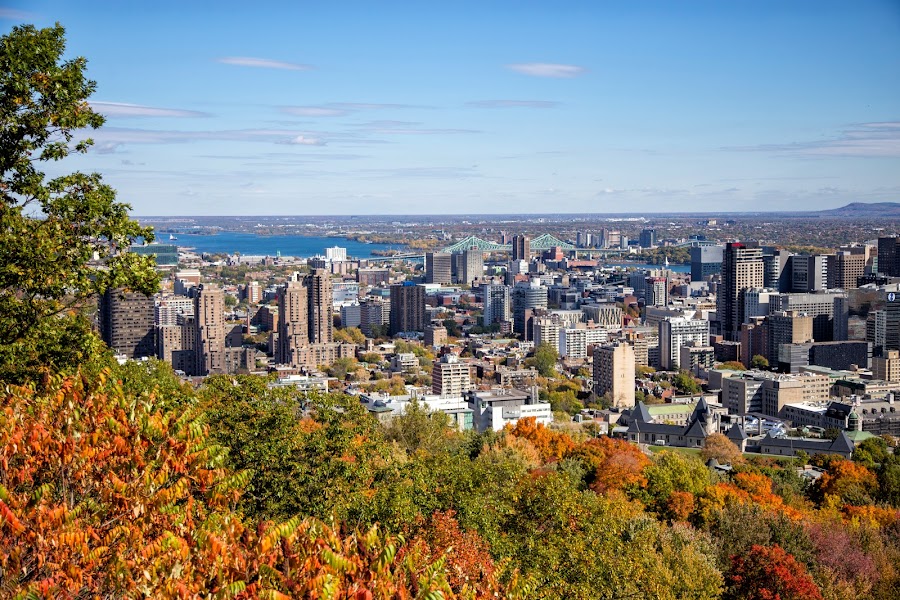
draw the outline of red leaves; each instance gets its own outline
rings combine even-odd
[[[749,554],[731,557],[732,569],[726,577],[727,588],[723,599],[728,600],[822,600],[821,592],[807,572],[805,566],[776,544],[770,547],[757,545],[752,545]]]

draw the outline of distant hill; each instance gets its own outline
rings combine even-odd
[[[825,216],[844,217],[900,217],[900,203],[896,202],[864,203],[858,202],[854,202],[838,208],[828,210],[814,211],[814,214]]]

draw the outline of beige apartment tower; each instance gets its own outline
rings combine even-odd
[[[197,288],[194,311],[195,351],[196,360],[194,374],[203,375],[226,373],[225,352],[225,343],[226,333],[224,315],[224,293],[222,289],[208,284],[201,284]]]
[[[613,407],[631,407],[635,405],[635,354],[633,348],[627,343],[620,342],[608,345],[594,347],[593,364],[594,392],[598,396],[609,395]]]

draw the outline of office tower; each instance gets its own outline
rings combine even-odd
[[[548,288],[541,286],[540,279],[534,279],[529,282],[522,282],[516,283],[511,292],[513,313],[514,331],[522,335],[527,339],[530,337],[530,332],[526,332],[526,324],[525,311],[529,309],[541,308],[546,310],[548,303]]]
[[[880,237],[878,240],[877,256],[878,260],[878,273],[890,277],[895,277],[900,276],[900,248],[898,248],[898,242],[900,242],[900,238],[896,237]]]
[[[468,363],[460,363],[457,356],[453,354],[446,354],[434,363],[432,373],[432,393],[444,397],[455,397],[462,396],[464,392],[474,389],[471,379],[470,369]]]
[[[766,331],[767,335],[767,353],[766,357],[772,367],[781,361],[782,345],[801,344],[813,341],[813,318],[807,314],[794,311],[777,311],[767,317]],[[789,356],[783,362],[790,364],[791,360]]]
[[[367,337],[376,337],[376,334],[384,334],[383,328],[389,324],[390,320],[390,303],[378,298],[368,297],[361,300],[360,305],[360,329]]]
[[[868,261],[867,246],[861,246],[839,251],[834,255],[834,282],[833,287],[847,290],[859,288],[858,280],[866,275],[866,265]],[[857,252],[853,252],[857,248],[863,251]]]
[[[438,252],[436,253],[426,253],[425,257],[426,277],[426,283],[435,284],[448,285],[452,283],[452,254]]]
[[[886,311],[882,310],[873,310],[867,315],[866,324],[866,341],[873,345],[873,356],[883,356],[887,350],[886,345]]]
[[[402,332],[423,332],[425,325],[425,288],[412,282],[403,282],[405,283],[390,286],[390,334],[395,335]]]
[[[631,345],[624,342],[618,342],[609,345],[595,346],[593,352],[593,369],[594,391],[597,396],[608,395],[613,407],[631,407],[635,405],[635,353]]]
[[[668,303],[668,279],[664,276],[652,276],[646,278],[644,294],[645,294],[645,306],[665,307]]]
[[[482,284],[481,289],[484,297],[483,310],[483,323],[484,327],[488,327],[493,324],[507,322],[511,321],[510,289],[507,285],[491,284]]]
[[[709,342],[709,321],[703,320],[688,319],[679,317],[671,317],[659,321],[660,366],[666,370],[677,370],[679,366],[681,346],[689,342],[695,342],[701,346],[707,346]]]
[[[809,315],[813,320],[813,339],[818,342],[835,340],[837,335],[842,335],[846,338],[848,314],[846,300],[846,292],[828,292],[826,293],[791,293],[771,294],[769,300],[769,306],[770,314],[781,311],[793,311]]]
[[[737,341],[739,337],[740,327],[745,318],[743,313],[744,309],[743,294],[745,289],[763,287],[764,279],[762,251],[760,248],[751,248],[739,243],[728,243],[723,253],[722,274],[722,283],[718,286],[717,299],[717,313],[723,335],[727,341]]]
[[[787,292],[791,291],[792,280],[791,279],[792,274],[790,261],[793,254],[785,250],[772,250],[763,254],[764,272],[764,285],[763,287],[781,292]]]
[[[114,352],[132,359],[137,358],[154,356],[156,352],[154,336],[155,332],[155,305],[154,298],[140,293],[127,292],[122,289],[112,289],[100,297],[99,306],[99,325],[102,339]]]
[[[225,340],[226,334],[224,318],[224,293],[222,289],[208,284],[202,284],[197,286],[194,309],[195,353],[196,358],[194,373],[202,376],[226,372],[225,357]]]
[[[643,229],[640,233],[639,239],[639,243],[642,248],[651,248],[657,245],[656,235],[656,231],[653,229]]]
[[[521,235],[515,235],[512,239],[512,260],[515,261],[521,260],[528,261],[530,260],[530,240],[527,236]]]
[[[720,274],[722,270],[722,266],[724,246],[718,245],[709,245],[705,246],[695,246],[690,248],[691,264],[691,281],[701,281],[706,279],[710,276]]]
[[[336,247],[326,248],[325,251],[325,258],[330,261],[347,261],[347,249],[342,247],[334,246]]]
[[[307,310],[309,322],[308,328],[309,340],[311,344],[329,343],[333,341],[333,325],[332,286],[329,274],[325,270],[317,269],[304,278],[305,284],[308,291],[308,297]]]
[[[884,343],[883,350],[900,350],[900,293],[888,291],[883,292],[884,302]]]
[[[796,293],[802,293],[826,290],[828,281],[828,257],[824,255],[792,255],[790,259],[791,282],[790,291]]]
[[[275,358],[277,364],[295,364],[298,354],[298,347],[309,345],[309,327],[308,292],[305,286],[300,281],[289,281],[279,295],[278,301],[279,315],[279,326],[278,345]]]
[[[483,278],[484,272],[483,252],[475,246],[453,256],[456,267],[456,282],[460,284],[471,285],[476,280]]]

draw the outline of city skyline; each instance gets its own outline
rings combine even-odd
[[[67,28],[67,56],[88,58],[88,75],[98,83],[91,105],[108,118],[89,153],[53,168],[98,171],[140,215],[285,215],[605,213],[806,210],[833,208],[855,201],[872,202],[900,200],[900,60],[900,8],[888,1],[729,4],[641,2],[627,4],[572,3],[563,8],[537,3],[457,3],[448,7],[350,3],[246,8],[235,3],[216,4],[216,10],[162,1],[148,8],[38,0],[8,3],[0,12],[3,30],[28,22],[44,28],[58,21]]]

